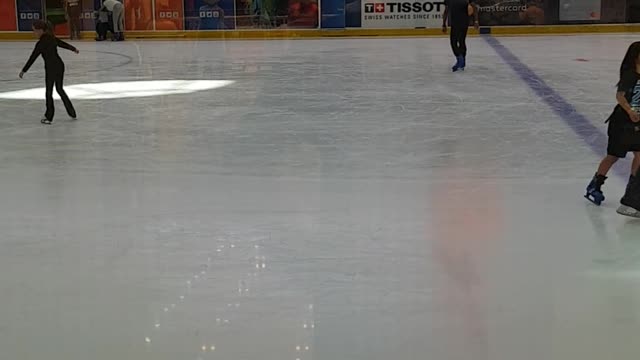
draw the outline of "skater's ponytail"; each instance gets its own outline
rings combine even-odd
[[[636,65],[637,60],[640,55],[640,42],[635,42],[630,45],[622,62],[620,69],[620,80],[618,84],[619,85],[622,78],[625,73],[629,71],[635,71]]]

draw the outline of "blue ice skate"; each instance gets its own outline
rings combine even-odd
[[[601,187],[604,183],[607,177],[600,175],[596,174],[593,178],[589,184],[586,189],[586,193],[584,197],[596,205],[600,206],[605,199],[605,197],[601,189]]]
[[[456,64],[452,67],[452,71],[456,73],[459,69],[460,70],[464,71],[465,65],[465,58],[462,56],[458,56],[456,57],[457,61]]]

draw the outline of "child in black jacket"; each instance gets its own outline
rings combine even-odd
[[[598,205],[604,201],[604,195],[601,188],[607,178],[607,174],[618,159],[626,157],[628,152],[633,152],[633,158],[629,181],[624,195],[621,200],[621,205],[616,212],[624,215],[640,218],[640,74],[640,42],[635,42],[630,45],[621,65],[616,97],[618,103],[608,120],[608,139],[607,154],[601,161],[596,173],[587,188],[586,198]]]
[[[45,21],[39,20],[33,23],[33,33],[40,37],[29,59],[22,70],[19,76],[23,79],[24,74],[28,71],[38,57],[42,55],[45,65],[46,101],[46,112],[44,117],[40,122],[44,124],[52,124],[54,115],[53,89],[55,85],[56,90],[63,102],[66,110],[68,114],[71,118],[76,119],[76,112],[69,98],[63,88],[63,83],[65,66],[57,51],[57,46],[74,52],[78,55],[79,51],[75,47],[55,37],[49,25]]]

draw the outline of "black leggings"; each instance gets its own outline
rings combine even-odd
[[[467,34],[468,30],[468,25],[464,26],[457,26],[451,25],[450,37],[451,45],[453,52],[456,57],[461,56],[466,57],[467,52],[466,41]]]
[[[63,102],[68,115],[73,118],[76,118],[76,112],[69,98],[63,88],[64,68],[60,69],[46,70],[46,109],[45,118],[48,120],[52,120],[55,112],[53,97],[53,89],[55,85],[56,90]]]

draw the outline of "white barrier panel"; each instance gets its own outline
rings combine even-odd
[[[407,28],[442,27],[442,17],[445,8],[444,1],[427,1],[423,0],[413,1],[390,1],[362,0],[362,28]]]

